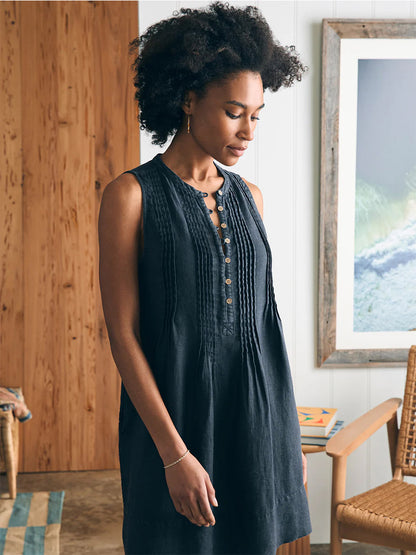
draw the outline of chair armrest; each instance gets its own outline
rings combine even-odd
[[[347,456],[363,443],[369,437],[385,423],[389,421],[396,413],[402,402],[401,398],[390,398],[375,407],[349,424],[334,435],[326,444],[326,452],[329,456],[338,458],[339,457]]]

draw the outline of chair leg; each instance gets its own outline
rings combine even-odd
[[[11,499],[15,499],[16,497],[16,473],[14,467],[7,472],[9,495]]]
[[[6,470],[8,482],[9,494],[12,499],[16,498],[16,486],[17,466],[17,462],[15,458],[11,425],[12,420],[8,419],[6,422],[2,422],[1,433],[2,437],[1,439],[4,450],[4,454]]]
[[[333,458],[332,479],[331,511],[331,524],[330,555],[342,555],[342,540],[339,529],[340,525],[336,517],[336,511],[338,503],[345,498],[346,467],[347,457],[346,456],[338,458]]]
[[[342,540],[337,532],[333,528],[338,526],[338,522],[334,522],[334,527],[331,523],[331,532],[330,551],[330,555],[342,555]]]
[[[335,510],[336,509],[332,508],[331,522],[330,537],[330,555],[342,555],[342,539],[339,533],[339,523],[335,517]]]

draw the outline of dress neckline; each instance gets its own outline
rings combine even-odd
[[[199,196],[204,196],[206,192],[197,189],[185,181],[170,168],[165,164],[161,158],[161,153],[159,153],[152,159],[158,162],[161,167],[166,173],[172,177],[174,177],[191,190]],[[219,194],[224,195],[228,192],[229,182],[228,173],[222,168],[213,161],[214,164],[220,174],[224,179],[223,183],[220,188],[213,192],[214,195]]]

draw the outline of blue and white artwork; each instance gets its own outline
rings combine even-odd
[[[358,59],[357,133],[355,209],[354,266],[354,309],[353,326],[354,332],[409,331],[416,329],[416,59]]]

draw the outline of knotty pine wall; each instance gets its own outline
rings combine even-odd
[[[127,43],[138,33],[138,2],[5,2],[0,3],[1,136],[0,155],[0,224],[1,228],[0,267],[0,384],[21,387],[34,419],[20,425],[19,472],[118,468],[117,437],[120,379],[111,355],[102,309],[98,275],[98,247],[97,222],[101,197],[106,184],[123,171],[139,165],[139,135]]]

